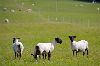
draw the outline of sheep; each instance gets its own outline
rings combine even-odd
[[[32,9],[28,9],[25,11],[31,13],[32,11]]]
[[[22,2],[22,7],[24,4],[24,2]]]
[[[58,20],[57,16],[56,18],[56,22]]]
[[[43,56],[43,60],[45,55],[45,60],[48,53],[48,60],[50,60],[51,54],[51,53],[54,49],[54,46],[58,43],[60,43],[61,45],[62,41],[61,39],[57,37],[58,38],[54,38],[56,39],[51,43],[39,43],[35,46],[34,55],[32,53],[31,56],[32,54],[37,61],[37,57],[39,56],[39,59],[41,54]]]
[[[83,57],[85,55],[85,51],[87,51],[87,56],[88,54],[88,48],[89,50],[88,46],[88,42],[85,40],[78,41],[74,41],[74,38],[76,38],[76,36],[69,36],[69,38],[71,42],[71,46],[73,53],[73,57],[74,55],[74,51],[76,51],[76,57],[78,52],[83,52]]]
[[[36,5],[34,4],[33,2],[32,6]]]
[[[3,11],[7,11],[7,8],[3,8]]]
[[[10,9],[12,10],[10,11],[14,13],[16,11],[14,9]]]
[[[97,8],[98,12],[100,9],[100,8]]]
[[[4,21],[4,22],[9,23],[9,19],[6,18]]]
[[[17,58],[19,56],[21,58],[23,50],[24,50],[24,47],[22,43],[18,41],[20,38],[13,38],[13,48],[15,55],[15,60],[17,55]]]

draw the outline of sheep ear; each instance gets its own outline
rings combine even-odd
[[[12,38],[15,39],[17,38]]]
[[[71,38],[71,36],[68,37]]]
[[[76,38],[76,36],[72,36],[75,38]]]
[[[21,38],[16,38],[19,39]]]
[[[57,41],[60,39],[57,37],[54,39]]]
[[[13,38],[13,43],[15,43],[16,38]]]
[[[54,39],[57,40],[57,38]]]

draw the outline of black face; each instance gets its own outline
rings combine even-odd
[[[69,37],[72,43],[74,40],[75,37],[76,39],[76,36],[69,36]]]
[[[56,42],[61,44],[62,42],[62,40],[61,39],[57,37],[56,39],[55,37]]]

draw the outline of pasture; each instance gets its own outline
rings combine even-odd
[[[95,4],[88,2],[84,2],[72,0],[0,0],[0,66],[100,66],[100,10],[97,10],[97,8],[100,8],[100,3],[95,3]],[[39,42],[51,42],[53,41],[55,37],[60,37],[63,41],[63,43],[61,44],[56,45],[54,51],[52,52],[51,61],[40,59],[37,64],[37,62],[35,62],[33,56],[31,56],[31,53],[33,53],[33,49],[35,45]],[[75,35],[77,36],[76,41],[83,39],[88,41],[89,43],[89,54],[88,59],[86,55],[83,57],[82,53],[79,53],[77,57],[72,55],[72,52],[69,38],[67,37],[70,35]],[[14,37],[20,37],[23,44],[25,48],[21,59],[15,59],[14,57],[14,53],[12,47],[12,38]],[[4,21],[6,18],[9,19],[9,23],[8,23]],[[13,9],[15,12],[10,11]],[[4,8],[7,8],[7,10],[4,10]],[[30,9],[31,9],[31,11],[27,11]]]

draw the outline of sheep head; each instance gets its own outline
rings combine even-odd
[[[19,38],[13,38],[13,42],[14,44],[16,39],[21,39]]]
[[[72,43],[74,40],[75,37],[76,39],[76,36],[69,36],[69,37]]]
[[[55,37],[55,40],[56,42],[61,44],[62,42],[62,40],[61,39],[57,37],[56,39]]]

